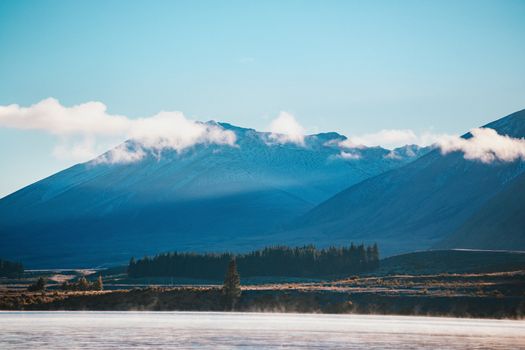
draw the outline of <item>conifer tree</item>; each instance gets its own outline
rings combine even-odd
[[[61,289],[65,291],[70,290],[72,289],[71,285],[68,281],[64,281],[61,286]]]
[[[133,257],[131,257],[128,267],[127,272],[130,277],[135,277],[136,269],[136,267],[137,263],[135,258]]]
[[[37,281],[37,282],[33,284],[28,287],[28,291],[44,291],[45,289],[45,281],[43,277],[40,277]]]
[[[89,290],[90,285],[86,278],[83,276],[78,280],[77,285],[79,290]]]
[[[21,263],[13,262],[8,261],[0,259],[0,276],[20,278],[24,271],[23,265]]]
[[[103,289],[103,281],[101,275],[99,275],[97,280],[94,284],[94,289],[97,290],[102,291]]]
[[[132,258],[128,266],[128,274],[130,278],[145,277],[174,277],[197,278],[216,280],[222,279],[231,259],[235,258],[239,273],[244,277],[251,276],[279,276],[302,277],[323,277],[346,276],[375,269],[379,264],[379,252],[377,246],[354,245],[353,242],[350,246],[330,247],[319,249],[312,245],[300,247],[272,246],[250,252],[238,254],[224,253],[204,253],[180,252],[164,253],[136,260]]]
[[[379,260],[380,258],[379,253],[379,249],[377,243],[374,243],[373,247],[372,245],[372,252],[374,263],[374,268],[378,268],[379,266]]]
[[[233,310],[239,297],[241,296],[240,279],[235,259],[231,259],[226,273],[222,291],[223,296],[227,307]]]

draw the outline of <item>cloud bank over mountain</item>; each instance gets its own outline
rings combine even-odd
[[[172,111],[162,111],[152,116],[133,119],[123,115],[108,113],[106,105],[100,102],[88,102],[68,107],[61,104],[57,99],[48,98],[28,107],[22,107],[17,104],[0,106],[0,127],[28,130],[40,130],[55,136],[58,140],[52,154],[57,158],[87,161],[103,153],[96,161],[108,163],[126,163],[139,161],[149,152],[160,156],[163,150],[174,150],[178,152],[198,144],[214,144],[235,146],[236,142],[235,133],[213,122],[205,123],[186,118],[182,112]],[[463,138],[458,136],[428,132],[417,133],[410,129],[383,129],[378,132],[352,136],[339,142],[338,146],[342,148],[340,157],[346,159],[359,159],[360,155],[352,151],[362,146],[380,146],[384,147],[414,144],[421,146],[435,145],[440,148],[442,153],[463,152],[465,159],[489,163],[497,160],[507,162],[525,158],[525,140],[500,135],[491,128],[472,129],[470,138]],[[270,122],[268,139],[270,143],[305,145],[306,130],[293,115],[282,110],[277,117]],[[117,146],[127,139],[135,140],[138,144],[132,148],[127,145]],[[112,151],[104,153],[108,149]]]
[[[353,148],[362,145],[370,147],[377,146],[388,148],[393,148],[411,144],[415,144],[421,146],[429,146],[437,143],[443,137],[449,137],[452,135],[440,134],[426,131],[419,134],[410,129],[383,129],[374,133],[368,133],[360,135],[352,135],[346,141],[341,142],[341,146],[349,148]]]
[[[69,107],[62,105],[56,98],[48,98],[28,107],[23,107],[17,104],[0,106],[0,127],[24,130],[38,130],[54,135],[58,140],[53,152],[54,157],[61,159],[71,159],[77,161],[85,161],[92,159],[110,149],[112,150],[99,157],[96,161],[110,163],[126,163],[141,160],[146,154],[144,148],[159,153],[166,149],[181,151],[197,144],[220,144],[234,146],[236,139],[235,134],[230,130],[226,130],[216,123],[204,123],[186,118],[182,112],[172,111],[162,111],[152,116],[134,119],[122,115],[108,113],[106,105],[100,102],[88,102]],[[282,111],[269,125],[269,141],[276,143],[293,143],[299,145],[304,145],[305,130],[292,114]],[[139,142],[141,146],[132,149],[120,144],[129,138]]]
[[[458,151],[463,153],[465,159],[472,160],[477,160],[487,164],[497,160],[505,162],[511,162],[520,159],[525,160],[525,138],[513,138],[509,136],[498,134],[494,129],[488,128],[475,128],[470,131],[471,138],[449,137],[445,137],[439,140],[438,143],[442,153],[445,154]]]
[[[417,135],[413,130],[407,129],[398,129],[382,130],[376,133],[367,134],[350,137],[338,144],[342,147],[349,149],[358,148],[362,145],[369,146],[379,146],[416,144],[420,146],[429,146],[433,145],[441,150],[442,154],[447,154],[453,152],[462,152],[465,159],[469,160],[480,161],[484,163],[491,163],[495,161],[510,162],[520,159],[525,160],[525,139],[521,138],[515,138],[505,135],[498,134],[494,129],[488,128],[475,128],[470,131],[470,138],[464,138],[458,135],[438,134],[426,132]]]
[[[48,98],[28,107],[22,107],[16,104],[5,106],[0,106],[0,127],[40,130],[49,133],[58,137],[58,143],[53,153],[60,158],[72,157],[81,161],[90,159],[106,150],[115,146],[127,139],[133,139],[139,141],[143,146],[154,150],[171,149],[179,151],[197,144],[206,143],[234,145],[236,134],[217,125],[199,122],[188,119],[180,112],[167,112],[163,111],[153,116],[135,119],[120,115],[108,113],[105,105],[100,102],[89,102],[65,108],[57,99]],[[138,160],[143,151],[136,150],[127,154],[127,150],[120,147],[120,152],[106,159],[108,161],[126,161]]]
[[[269,128],[270,133],[270,139],[275,142],[280,143],[293,143],[299,145],[304,145],[304,140],[306,131],[304,127],[297,121],[293,115],[285,111],[281,111],[278,116],[278,117],[271,121]]]

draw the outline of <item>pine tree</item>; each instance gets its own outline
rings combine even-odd
[[[379,266],[380,257],[379,254],[379,249],[377,243],[374,243],[373,248],[372,246],[372,251],[374,263],[374,268],[378,268]]]
[[[37,281],[37,282],[33,284],[28,287],[28,291],[44,291],[45,289],[45,281],[43,277],[40,277]]]
[[[73,289],[72,288],[71,284],[68,281],[64,281],[61,286],[61,289],[65,291]]]
[[[377,246],[355,245],[353,242],[350,246],[342,247],[331,247],[319,249],[312,245],[300,247],[272,246],[242,254],[221,253],[206,253],[176,252],[159,254],[152,257],[147,257],[137,260],[131,259],[128,266],[128,274],[130,278],[145,277],[177,277],[200,278],[214,280],[223,278],[230,259],[235,258],[238,270],[243,277],[254,276],[323,277],[343,276],[368,271],[377,268],[379,264],[379,252]]]
[[[128,267],[127,272],[130,277],[135,277],[136,271],[136,267],[137,263],[134,257],[131,257]]]
[[[86,278],[83,276],[77,281],[78,290],[88,290],[90,289],[90,285]]]
[[[240,279],[235,259],[231,259],[227,270],[222,290],[222,292],[227,308],[234,309],[236,303],[240,296],[241,296]]]
[[[103,281],[101,275],[99,275],[97,280],[94,284],[94,289],[97,290],[102,291],[103,289]]]

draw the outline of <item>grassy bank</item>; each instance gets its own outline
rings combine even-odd
[[[415,315],[490,318],[506,318],[521,319],[525,314],[525,297],[475,296],[388,295],[373,293],[351,294],[339,291],[295,290],[249,290],[244,292],[235,307],[235,311],[256,312],[340,313],[400,315]],[[3,294],[0,307],[5,310],[86,310],[109,311],[224,311],[220,290],[215,288],[145,288],[122,291],[70,293],[9,294]]]
[[[354,277],[342,280],[309,282],[279,283],[244,285],[241,297],[236,304],[235,311],[275,312],[340,313],[419,315],[492,318],[522,318],[525,314],[525,270],[514,272],[477,274],[394,275],[390,276]],[[7,290],[0,290],[0,309],[7,310],[122,310],[177,311],[221,311],[225,310],[219,286],[188,286],[184,287],[152,287],[105,291],[69,292],[54,290],[32,293],[15,289]]]

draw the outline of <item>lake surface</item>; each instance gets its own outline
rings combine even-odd
[[[180,312],[0,312],[0,349],[129,349],[133,348],[214,349],[240,348],[245,349],[329,349],[525,349],[525,321],[463,319],[418,317],[341,315],[234,313]]]

